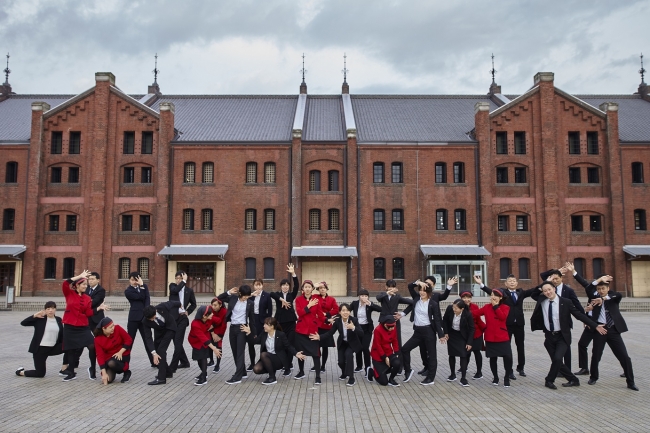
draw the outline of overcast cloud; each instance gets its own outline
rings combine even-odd
[[[101,70],[115,73],[118,87],[129,93],[144,93],[153,80],[153,54],[159,53],[159,83],[164,94],[294,94],[299,91],[301,54],[305,52],[309,94],[340,93],[344,51],[348,56],[350,93],[436,93],[485,94],[490,86],[490,54],[494,51],[498,81],[506,94],[520,93],[531,87],[536,71],[555,71],[557,86],[571,93],[634,93],[639,83],[639,53],[645,50],[650,58],[649,18],[650,1],[598,1],[566,0],[561,1],[305,0],[246,0],[224,1],[188,0],[104,0],[100,1],[56,0],[2,0],[0,12],[0,52],[10,52],[10,82],[16,93],[78,93],[94,85],[94,73]]]

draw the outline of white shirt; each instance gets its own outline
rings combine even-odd
[[[254,314],[259,314],[259,307],[261,299],[262,293],[261,291],[260,295],[255,297],[254,300]]]
[[[98,285],[95,286],[90,288],[89,293],[89,295],[92,295],[93,291],[94,292]]]
[[[59,327],[56,318],[51,318],[47,317],[47,321],[42,339],[39,346],[49,347],[53,347],[56,343],[58,338],[59,331]]]
[[[364,325],[368,324],[368,322],[366,306],[360,303],[359,306],[357,313],[357,318],[360,325]]]
[[[184,307],[183,309],[184,303],[184,291],[185,287],[183,287],[179,293],[179,300],[181,304],[181,305],[179,308],[179,313],[184,313],[185,311]]]
[[[452,328],[456,331],[460,331],[460,326],[461,314],[457,315],[454,314],[452,325]]]
[[[430,326],[431,324],[428,314],[429,303],[430,299],[428,299],[425,301],[419,300],[415,305],[414,311],[415,315],[414,324],[416,326]]]
[[[559,308],[559,295],[557,295],[553,301],[552,307],[553,311],[553,318],[554,332],[560,331]],[[550,299],[546,298],[541,304],[544,319],[544,323],[546,330],[550,331],[550,327],[548,317],[548,312]]]
[[[164,317],[157,312],[156,313],[156,320],[157,320],[163,323],[164,325],[165,321]]]
[[[266,344],[266,348],[268,352],[268,353],[275,354],[275,336],[267,335]]]
[[[598,318],[598,323],[606,324],[607,323],[606,316],[606,310],[604,302],[605,300],[609,300],[610,298],[609,296],[605,296],[607,297],[603,298],[602,297],[603,301],[602,307]]]
[[[556,291],[557,295],[561,297],[563,287],[563,283],[561,283],[556,287]]]
[[[242,325],[246,324],[246,313],[247,301],[242,301],[238,300],[233,308],[231,318],[231,325]]]

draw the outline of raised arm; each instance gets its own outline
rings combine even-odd
[[[479,275],[474,275],[474,281],[479,285],[480,289],[488,295],[491,295],[492,291],[492,289],[491,289],[482,282],[482,277],[478,276]]]

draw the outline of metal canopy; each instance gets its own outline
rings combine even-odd
[[[25,245],[0,245],[0,255],[7,255],[15,257],[27,250]]]
[[[303,246],[301,247],[292,247],[291,257],[358,257],[356,247],[332,246]]]
[[[482,246],[474,245],[421,245],[420,248],[422,252],[425,256],[483,256],[490,255],[489,251]]]
[[[159,255],[167,256],[178,255],[198,255],[219,256],[223,258],[228,249],[228,245],[171,245],[163,248],[158,254]]]
[[[623,251],[628,254],[634,257],[648,255],[650,255],[650,245],[627,245],[623,246]]]

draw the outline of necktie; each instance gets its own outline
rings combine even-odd
[[[513,292],[512,290],[511,295],[513,299],[513,301],[516,305],[517,299],[517,294],[514,290]]]
[[[614,326],[614,322],[610,314],[608,309],[606,309],[605,312],[606,320],[606,324],[607,328],[610,328]]]
[[[555,301],[549,301],[548,318],[549,326],[549,330],[552,332],[554,332],[553,313],[553,302]]]
[[[157,322],[160,327],[164,327],[164,323],[159,319],[156,319]]]

